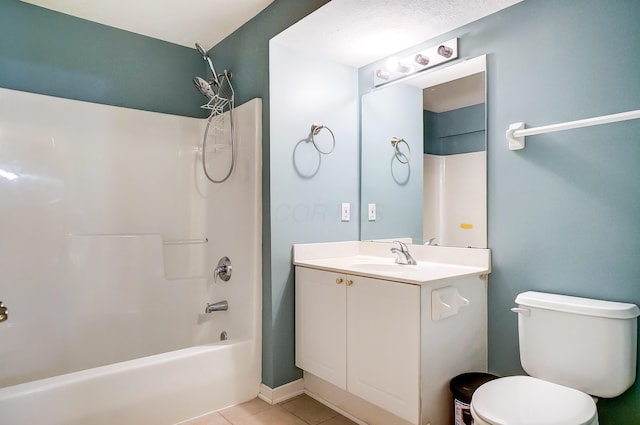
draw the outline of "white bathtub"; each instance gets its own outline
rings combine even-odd
[[[169,425],[254,398],[259,393],[260,361],[259,345],[251,341],[229,341],[189,348],[17,385],[0,389],[0,425]]]
[[[206,120],[168,115],[0,89],[0,164],[14,174],[11,180],[0,178],[0,190],[5,213],[0,221],[0,297],[11,313],[0,325],[0,425],[152,425],[173,424],[253,398],[258,394],[261,374],[261,126],[261,100],[256,98],[236,108],[237,165],[227,183],[216,185],[207,181],[202,170],[202,140]],[[213,280],[213,270],[224,255],[232,259],[233,275],[229,281]],[[205,315],[206,304],[228,300],[229,310]],[[212,173],[224,173],[226,164],[215,164],[217,145],[209,145]],[[223,331],[229,335],[230,340],[218,342]],[[33,107],[43,111],[33,118]],[[230,149],[221,149],[222,154],[230,155]]]

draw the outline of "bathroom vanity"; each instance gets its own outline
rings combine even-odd
[[[296,365],[305,371],[305,388],[312,395],[372,425],[383,424],[445,425],[451,423],[451,399],[448,385],[451,378],[467,371],[485,371],[487,367],[487,334],[486,277],[490,270],[490,251],[486,249],[453,248],[432,246],[410,245],[410,252],[417,261],[415,265],[396,264],[391,242],[340,242],[294,245],[296,300]]]

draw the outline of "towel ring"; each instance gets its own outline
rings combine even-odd
[[[394,153],[395,157],[400,163],[404,164],[408,164],[410,160],[410,154],[411,152],[410,147],[404,139],[400,139],[396,137],[392,137],[390,141],[394,149]],[[400,144],[406,145],[408,151],[408,155],[403,154],[399,149]],[[401,159],[401,157],[407,158],[405,160]]]
[[[318,125],[320,124],[313,123],[311,127],[311,136],[312,142],[315,148],[319,153],[324,154],[328,154],[332,153],[335,147],[335,138],[334,134],[331,129],[323,125]],[[318,146],[315,141],[314,136],[319,134],[322,129],[328,130],[331,135],[332,139],[332,145],[329,151],[322,151]]]

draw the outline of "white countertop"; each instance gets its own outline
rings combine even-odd
[[[294,245],[294,265],[348,274],[389,280],[410,284],[423,285],[447,279],[471,276],[481,276],[490,273],[490,250],[484,249],[439,247],[435,246],[409,245],[409,250],[418,263],[414,265],[401,265],[395,263],[396,255],[390,252],[390,248],[397,245],[386,242],[344,242]]]

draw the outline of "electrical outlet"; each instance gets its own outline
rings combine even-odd
[[[342,203],[341,214],[341,220],[344,221],[349,221],[350,219],[350,203]]]
[[[368,206],[368,220],[371,221],[375,221],[376,219],[376,204],[374,203],[369,203]]]

